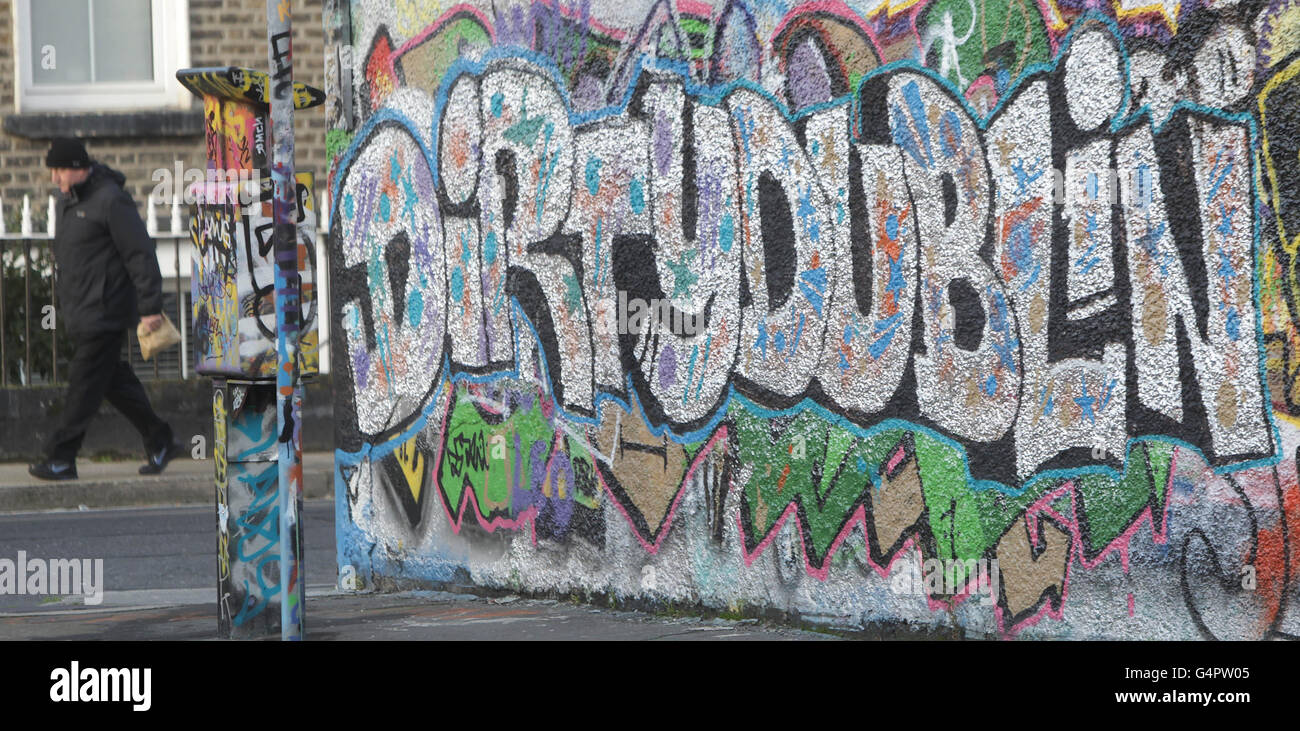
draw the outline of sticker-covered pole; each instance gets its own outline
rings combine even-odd
[[[302,478],[300,428],[301,397],[298,363],[300,304],[299,274],[301,267],[295,220],[295,191],[293,122],[294,110],[290,0],[267,0],[272,146],[271,174],[273,185],[273,249],[275,253],[275,306],[277,329],[278,365],[276,377],[279,485],[281,617],[281,640],[302,640],[304,599],[298,525],[301,503]]]

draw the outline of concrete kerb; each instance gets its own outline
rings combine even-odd
[[[101,463],[78,461],[78,480],[52,482],[39,480],[27,474],[27,463],[0,463],[0,513],[163,505],[210,504],[214,502],[214,466],[211,460],[188,460],[183,457],[171,463],[162,475],[146,476],[137,473],[142,461]],[[333,454],[328,452],[303,453],[303,499],[328,498],[333,496]]]

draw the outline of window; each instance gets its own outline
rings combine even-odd
[[[189,106],[189,96],[174,78],[175,70],[188,66],[188,0],[15,0],[15,54],[18,65],[16,100],[20,112],[52,111],[123,110]]]

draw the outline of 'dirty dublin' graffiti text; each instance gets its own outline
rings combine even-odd
[[[606,397],[639,404],[650,428],[684,436],[718,424],[735,392],[769,409],[793,408],[808,399],[860,426],[898,419],[932,429],[964,446],[973,476],[1017,484],[1045,469],[1122,461],[1131,439],[1160,435],[1193,445],[1217,466],[1270,456],[1275,452],[1262,371],[1256,285],[1253,131],[1250,120],[1191,103],[1128,114],[1129,69],[1122,42],[1105,23],[1080,23],[1053,63],[1030,70],[988,116],[977,115],[942,75],[909,66],[881,67],[865,76],[854,92],[833,98],[827,91],[795,113],[753,84],[700,86],[670,67],[647,66],[630,79],[621,102],[602,110],[577,113],[543,58],[509,53],[453,65],[430,108],[432,123],[382,109],[361,129],[336,178],[342,290],[366,291],[370,299],[341,302],[338,312],[360,434],[381,441],[411,424],[445,378],[513,372],[526,334],[534,332],[556,401],[568,414],[595,417]],[[648,310],[646,327],[609,326],[622,301],[672,302]],[[698,334],[670,326],[684,319],[699,323]]]

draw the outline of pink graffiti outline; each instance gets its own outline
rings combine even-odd
[[[1127,574],[1129,543],[1146,522],[1152,529],[1153,542],[1164,546],[1168,540],[1168,515],[1172,507],[1171,493],[1180,450],[1175,448],[1171,453],[1159,526],[1149,502],[1117,537],[1113,539],[1091,560],[1087,560],[1079,521],[1078,486],[1075,480],[1065,481],[1029,504],[1008,530],[1023,525],[1034,548],[1039,548],[1039,520],[1046,518],[1070,537],[1057,609],[1053,610],[1051,601],[1042,601],[1030,615],[1008,626],[1008,619],[1000,601],[993,602],[996,628],[1003,639],[1010,639],[1038,623],[1046,616],[1061,622],[1068,599],[1071,575],[1076,561],[1086,570],[1094,570],[1114,551],[1120,551],[1122,566]],[[477,523],[488,532],[529,528],[533,545],[537,546],[537,506],[531,506],[514,518],[496,517],[484,520],[473,488],[465,490],[458,510],[453,511],[443,491],[439,474],[445,446],[445,434],[433,463],[432,474],[442,507],[454,534],[459,534],[471,502]],[[672,525],[687,485],[693,480],[696,471],[729,435],[727,425],[720,426],[692,461],[657,532],[653,545],[641,535],[623,503],[617,498],[599,470],[594,473],[611,501],[623,516],[640,545],[651,555],[657,554]],[[800,548],[806,574],[822,581],[828,580],[832,560],[855,526],[866,523],[865,505],[858,505],[828,546],[821,569],[812,566],[801,520],[796,516]],[[746,567],[751,566],[777,537],[789,517],[797,512],[797,502],[789,503],[753,551],[747,550],[747,535],[739,509],[736,513],[740,549]],[[914,549],[918,550],[916,533],[908,537],[882,567],[871,558],[870,541],[864,529],[865,561],[882,579],[889,579],[897,562]],[[925,594],[928,611],[935,612],[958,606],[989,585],[977,576],[949,600],[943,602]],[[558,453],[556,446],[567,433],[556,429],[544,475],[552,472]],[[1051,506],[1067,493],[1070,499],[1069,518]],[[456,391],[448,388],[443,414],[449,414]],[[1129,615],[1133,616],[1133,598],[1129,596]],[[733,486],[729,479],[725,487],[729,493]],[[871,489],[883,489],[873,480]],[[584,445],[595,454],[589,441]]]
[[[496,40],[496,32],[494,26],[484,13],[477,8],[467,3],[461,3],[451,7],[443,13],[435,20],[391,53],[390,57],[391,61],[387,70],[392,73],[394,69],[392,63],[399,59],[413,48],[424,43],[431,37],[442,29],[458,15],[465,13],[472,15],[487,31],[494,44]]]
[[[447,388],[446,405],[441,409],[445,416],[442,432],[443,436],[434,459],[432,470],[433,483],[454,534],[459,535],[469,503],[473,503],[475,519],[483,529],[489,532],[495,532],[498,527],[507,530],[516,530],[527,525],[532,528],[533,541],[536,546],[536,530],[534,520],[537,510],[536,506],[531,506],[514,518],[495,516],[489,521],[483,518],[476,496],[473,489],[464,489],[459,508],[459,516],[455,516],[443,490],[440,475],[440,468],[446,444],[446,425],[455,395],[455,388]],[[549,459],[546,469],[550,469]]]
[[[860,504],[828,547],[821,570],[813,567],[808,557],[807,545],[803,538],[802,522],[795,518],[799,525],[800,545],[806,573],[822,581],[827,581],[831,565],[831,560],[854,527],[859,523],[866,526],[865,507]],[[864,529],[863,539],[866,563],[883,579],[888,580],[892,574],[894,565],[913,549],[921,551],[917,544],[918,536],[913,534],[890,556],[886,566],[882,568],[871,558],[870,541]],[[737,522],[741,540],[740,544],[746,567],[750,566],[776,537],[785,521],[798,507],[792,501],[771,528],[767,537],[751,553],[745,550],[745,532],[739,511],[737,513]],[[981,586],[988,588],[987,582],[980,582],[977,574],[974,581],[967,581],[960,592],[953,595],[951,601],[940,601],[926,594],[925,599],[928,611],[935,612],[958,606],[978,592]],[[995,600],[994,607],[998,607]]]
[[[1012,526],[1023,521],[1034,547],[1038,547],[1038,520],[1041,514],[1049,518],[1071,536],[1057,611],[1051,610],[1051,601],[1043,601],[1032,614],[1008,627],[1000,600],[992,605],[999,634],[1008,639],[1035,625],[1047,614],[1060,622],[1067,602],[1070,576],[1077,555],[1081,566],[1088,570],[1096,569],[1113,550],[1120,550],[1126,573],[1129,543],[1145,521],[1152,526],[1153,543],[1167,544],[1168,515],[1172,501],[1166,497],[1161,514],[1160,525],[1156,527],[1149,502],[1123,532],[1110,542],[1092,561],[1088,561],[1083,550],[1082,534],[1077,522],[1077,489],[1074,480],[1070,480],[1049,491],[1029,505]],[[796,518],[800,546],[806,573],[824,582],[828,579],[832,559],[853,528],[860,523],[865,526],[865,505],[859,505],[829,545],[820,570],[810,562],[801,519]],[[746,532],[740,511],[735,512],[742,555],[746,567],[750,567],[776,538],[787,519],[797,511],[797,504],[791,501],[768,530],[765,538],[751,551],[747,550]],[[918,535],[913,534],[893,553],[883,568],[871,558],[870,541],[864,528],[863,535],[866,561],[882,579],[890,579],[895,563],[917,546]],[[950,601],[938,601],[926,594],[927,607],[933,612],[957,606],[972,596],[985,584],[976,577],[975,582],[968,581]],[[1068,492],[1071,500],[1070,520],[1049,506]],[[1173,449],[1165,487],[1166,496],[1171,493],[1179,449]],[[882,487],[873,481],[872,489],[878,490]]]
[[[833,540],[827,550],[821,570],[813,567],[808,556],[808,550],[803,536],[802,523],[796,516],[801,551],[807,573],[822,581],[827,580],[830,567],[830,560],[853,526],[865,519],[864,506],[859,505]],[[750,566],[775,539],[789,516],[797,511],[797,504],[791,501],[774,522],[767,535],[755,548],[753,552],[749,552],[745,548],[747,542],[743,522],[739,511],[737,511],[737,520],[742,554],[746,567]]]
[[[454,518],[441,484],[440,467],[446,443],[446,417],[444,417],[443,437],[433,464],[431,476],[453,533],[458,535],[463,525],[466,510],[472,503],[476,520],[483,529],[490,533],[495,532],[498,528],[509,531],[527,526],[530,530],[532,544],[535,548],[538,544],[536,521],[539,512],[536,505],[532,505],[513,518],[495,517],[490,521],[485,520],[473,489],[466,489],[459,508],[459,515]],[[559,455],[557,447],[566,434],[561,430],[555,430],[548,458],[543,468],[545,477],[549,478]],[[544,417],[550,419],[553,415],[553,402],[539,393]],[[485,410],[504,418],[504,411],[484,405]],[[476,393],[482,389],[467,383],[467,390]],[[449,417],[452,403],[447,403],[442,411]],[[455,398],[455,389],[448,389],[448,402]],[[590,445],[584,445],[590,450]]]
[[[992,78],[986,74],[982,74],[974,80],[963,93],[963,95],[967,101],[972,101],[975,93],[987,87],[996,101],[999,97],[996,90],[996,86]]]
[[[995,613],[999,630],[1007,637],[1013,636],[1028,628],[1037,625],[1045,615],[1059,622],[1062,618],[1068,599],[1071,572],[1076,558],[1083,569],[1093,570],[1103,562],[1113,550],[1120,551],[1124,572],[1128,572],[1128,551],[1130,542],[1145,522],[1151,526],[1153,543],[1166,546],[1168,539],[1168,516],[1172,503],[1170,499],[1179,451],[1176,447],[1171,454],[1159,527],[1155,525],[1155,519],[1149,502],[1130,523],[1128,527],[1105,546],[1092,561],[1088,561],[1083,546],[1082,532],[1078,522],[1078,491],[1074,480],[1069,480],[1045,494],[1025,509],[1023,516],[1016,521],[1024,521],[1034,548],[1038,547],[1038,522],[1040,514],[1047,517],[1071,537],[1062,584],[1058,610],[1052,611],[1050,601],[1044,602],[1029,616],[1007,628],[1001,604],[995,604]],[[1068,492],[1070,499],[1070,519],[1049,506]],[[1130,599],[1130,616],[1132,616],[1132,599]]]
[[[673,522],[677,508],[685,492],[685,486],[690,483],[696,470],[712,453],[720,439],[726,439],[729,431],[725,425],[718,428],[710,439],[697,455],[681,480],[668,512],[665,516],[657,532],[654,544],[649,544],[636,528],[634,523],[626,508],[609,487],[598,469],[596,471],[597,478],[608,494],[612,502],[627,521],[632,533],[645,550],[652,555],[657,554]],[[730,483],[726,490],[730,492]]]
[[[606,25],[588,15],[585,19],[581,17],[579,9],[574,7],[569,7],[556,0],[533,0],[533,5],[539,5],[548,7],[567,20],[584,23],[591,29],[621,43],[627,41],[629,34],[625,29],[614,28]],[[536,37],[533,41],[533,48],[536,49]]]
[[[443,437],[433,462],[431,477],[453,533],[458,535],[463,525],[466,510],[472,503],[476,520],[485,531],[494,532],[498,529],[515,530],[528,526],[531,530],[533,545],[537,544],[536,526],[537,506],[531,506],[514,518],[494,517],[489,521],[483,518],[478,501],[473,489],[465,489],[457,511],[452,511],[441,483],[440,468],[446,444],[446,431],[444,422]],[[660,526],[654,544],[648,543],[641,535],[626,508],[605,481],[599,469],[595,470],[597,480],[627,522],[637,540],[649,554],[657,554],[673,523],[677,509],[685,493],[685,486],[693,480],[696,471],[713,452],[720,441],[728,439],[728,430],[726,425],[719,427],[697,455],[680,481],[671,505]],[[559,455],[557,445],[568,434],[562,430],[556,430],[544,474],[549,476]],[[449,389],[442,412],[449,415],[455,389]],[[584,439],[584,446],[593,454],[597,451]],[[494,409],[487,409],[498,416],[504,413]]]
[[[715,18],[712,17],[713,8],[707,3],[700,0],[677,0],[676,6],[679,14],[685,14],[708,19],[712,22]]]

